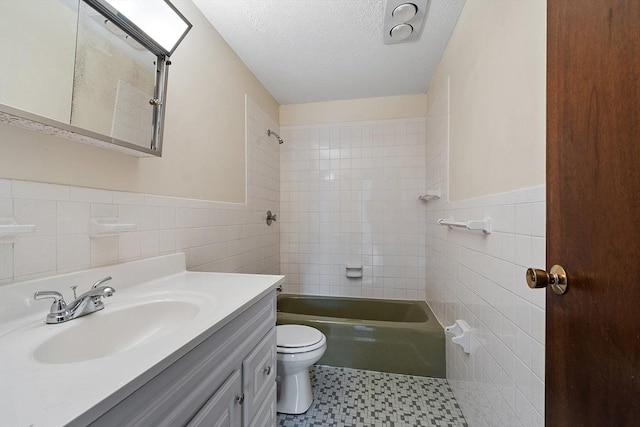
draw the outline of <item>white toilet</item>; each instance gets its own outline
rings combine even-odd
[[[312,327],[300,325],[278,325],[277,330],[277,375],[278,391],[277,412],[288,414],[300,414],[306,412],[311,405],[313,400],[308,368],[320,359],[326,350],[326,338],[323,333]]]

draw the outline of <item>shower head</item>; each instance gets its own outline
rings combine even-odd
[[[268,128],[267,134],[268,136],[272,136],[272,135],[276,137],[279,143],[279,144],[283,144],[284,141],[282,139],[277,133],[269,129]]]

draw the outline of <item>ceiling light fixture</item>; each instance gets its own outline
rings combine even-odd
[[[384,14],[383,33],[383,42],[386,44],[393,44],[417,40],[419,38],[427,12],[429,0],[387,0]]]

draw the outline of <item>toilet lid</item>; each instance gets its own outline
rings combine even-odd
[[[318,330],[309,326],[297,325],[279,325],[277,328],[277,346],[282,348],[295,349],[300,349],[303,347],[311,347],[322,343],[325,339],[324,335]],[[307,351],[308,349],[303,350]]]

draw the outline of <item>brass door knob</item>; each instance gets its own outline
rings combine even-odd
[[[527,269],[526,276],[527,283],[530,288],[543,288],[551,285],[552,290],[557,294],[562,295],[567,291],[568,281],[566,272],[562,266],[558,265],[554,265],[548,274],[545,270],[531,268]]]

